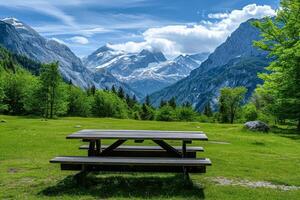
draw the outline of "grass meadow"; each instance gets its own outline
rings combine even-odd
[[[271,199],[300,199],[300,135],[287,128],[277,128],[268,133],[251,132],[244,129],[242,124],[221,124],[190,122],[165,122],[124,120],[105,118],[84,118],[70,117],[47,121],[37,118],[17,117],[0,115],[0,161],[0,199],[133,199],[244,199]],[[197,157],[207,157],[211,159],[212,163],[205,174],[191,174],[192,185],[183,184],[182,174],[162,173],[95,173],[88,176],[89,184],[85,187],[76,184],[72,177],[78,172],[68,171],[61,171],[59,165],[48,163],[51,158],[60,155],[86,155],[87,151],[77,149],[82,142],[78,140],[65,140],[66,135],[81,129],[116,129],[171,130],[201,130],[207,134],[209,141],[195,142],[190,145],[199,145],[205,147],[205,152],[199,152]],[[257,187],[256,183],[269,183],[271,187]],[[146,141],[140,145],[148,145],[151,143]],[[281,186],[292,189],[277,188]],[[170,144],[177,144],[173,140]],[[103,143],[113,142],[108,140]]]

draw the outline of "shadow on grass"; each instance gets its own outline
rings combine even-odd
[[[300,140],[300,131],[294,128],[286,128],[276,127],[272,127],[271,131],[276,134],[280,135],[280,136],[295,140]]]
[[[130,176],[117,175],[103,176],[94,176],[98,174],[91,173],[86,178],[86,183],[84,186],[78,185],[73,176],[69,176],[64,179],[54,186],[49,187],[41,191],[39,195],[51,196],[52,197],[57,197],[65,195],[75,196],[82,195],[90,195],[97,198],[124,197],[123,198],[129,197],[148,198],[163,198],[180,197],[184,199],[205,199],[204,190],[199,186],[195,185],[190,181],[184,181],[182,175],[169,176],[163,177],[156,176],[150,177],[141,177],[132,175]]]

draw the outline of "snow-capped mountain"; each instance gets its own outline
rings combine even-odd
[[[190,71],[198,67],[203,60],[207,58],[208,54],[182,55],[176,58],[172,61],[168,61],[165,57],[162,52],[153,52],[145,49],[138,53],[128,53],[112,49],[107,46],[103,46],[87,57],[84,61],[85,66],[89,69],[95,72],[100,71],[108,71],[119,80],[129,85],[134,90],[144,95],[146,95],[159,90],[189,75]]]
[[[181,104],[187,102],[191,102],[200,112],[209,101],[216,110],[220,88],[231,87],[243,86],[249,89],[245,98],[249,98],[257,85],[262,83],[262,80],[258,78],[257,74],[264,71],[266,66],[268,66],[271,60],[267,57],[267,53],[258,49],[252,45],[253,41],[261,39],[259,30],[251,25],[252,20],[248,20],[240,25],[223,44],[216,48],[214,52],[197,68],[191,72],[189,76],[161,90],[150,95],[150,99],[155,106],[159,105],[160,100],[168,100],[173,97],[176,97],[177,103]]]
[[[18,54],[24,55],[32,59],[43,63],[47,63],[55,61],[59,61],[61,75],[67,80],[72,80],[73,83],[82,87],[86,88],[92,82],[88,78],[88,72],[83,66],[80,59],[77,57],[75,55],[68,47],[53,40],[48,40],[44,38],[40,35],[33,29],[24,23],[14,18],[4,18],[0,23],[0,34],[1,36],[0,43],[5,47],[11,51]]]
[[[110,88],[113,84],[117,87],[122,86],[127,93],[133,95],[135,93],[130,87],[116,79],[110,72],[99,72],[101,71],[94,72],[88,69],[83,65],[81,60],[65,45],[52,40],[48,40],[37,33],[34,29],[22,22],[14,18],[6,18],[1,20],[0,21],[0,44],[12,52],[17,54],[24,55],[29,58],[42,63],[47,63],[57,61],[59,61],[59,66],[60,72],[66,81],[72,80],[72,83],[83,88],[87,88],[94,85],[98,88]]]

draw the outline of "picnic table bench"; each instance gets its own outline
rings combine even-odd
[[[88,150],[88,156],[59,156],[50,160],[51,163],[60,163],[62,170],[78,170],[84,173],[92,171],[114,171],[145,172],[183,172],[188,177],[188,172],[199,173],[206,173],[206,166],[211,165],[211,161],[207,158],[197,158],[197,152],[202,152],[203,148],[201,147],[187,146],[187,144],[191,144],[193,140],[208,140],[207,136],[202,132],[196,131],[161,131],[139,130],[82,130],[67,136],[67,139],[79,139],[90,144],[80,146],[79,149]],[[151,140],[158,146],[132,146],[122,145],[128,140],[133,140],[137,143],[141,143],[145,140]],[[168,140],[178,140],[182,142],[182,146],[173,146],[166,142]],[[109,145],[101,145],[102,140],[106,140],[104,139],[117,140]]]

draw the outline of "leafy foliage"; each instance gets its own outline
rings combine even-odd
[[[247,91],[248,90],[244,87],[239,87],[233,88],[225,87],[220,90],[221,94],[219,99],[220,113],[220,121],[224,123],[231,122],[229,123],[233,123],[236,116],[238,110],[243,101],[244,98]]]
[[[98,117],[107,117],[124,118],[128,118],[129,116],[129,112],[128,107],[125,101],[119,98],[115,93],[107,91],[102,91],[98,90],[95,94],[92,105],[92,114]]]
[[[75,116],[81,116],[86,117],[90,115],[91,113],[91,104],[92,98],[86,94],[83,90],[77,87],[70,85],[72,86],[69,86],[69,94],[68,103],[69,101],[68,108],[68,115]]]
[[[261,30],[262,34],[262,40],[254,42],[256,46],[270,53],[269,55],[273,57],[274,61],[267,67],[268,73],[261,74],[260,76],[264,81],[263,87],[258,88],[258,92],[272,97],[272,106],[267,108],[271,112],[276,115],[280,119],[294,119],[298,120],[298,129],[300,129],[300,52],[300,11],[300,4],[299,0],[281,0],[281,9],[279,10],[275,19],[266,18],[263,22],[256,21],[253,24]]]

